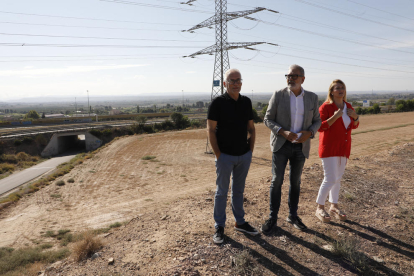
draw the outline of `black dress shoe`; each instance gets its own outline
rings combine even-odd
[[[303,223],[299,217],[298,216],[294,217],[293,218],[290,214],[287,219],[286,218],[287,222],[291,223],[294,227],[300,230],[302,230],[302,231],[307,229],[306,225],[304,224]]]

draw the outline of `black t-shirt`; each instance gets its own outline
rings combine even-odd
[[[252,105],[251,101],[248,97],[240,95],[237,101],[231,98],[228,93],[219,96],[214,99],[209,107],[207,119],[217,121],[216,133],[219,149],[223,153],[235,156],[239,156],[247,153],[250,149],[247,139],[247,128],[249,120],[253,120]]]

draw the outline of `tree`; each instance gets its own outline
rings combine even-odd
[[[381,109],[378,103],[375,103],[373,106],[373,114],[376,114],[381,113]]]
[[[145,124],[147,121],[147,117],[142,115],[138,116],[134,119],[140,124]]]
[[[388,98],[387,105],[394,105],[395,103],[395,98],[394,97],[391,97],[389,100]]]
[[[43,111],[42,116],[41,118],[44,119],[45,117],[45,111],[44,113]]]
[[[174,123],[176,128],[179,129],[183,129],[188,127],[191,125],[189,120],[188,117],[183,115],[183,114],[176,112],[175,112],[171,115],[171,119]]]
[[[140,111],[139,105],[137,105],[137,113],[141,112]]]
[[[264,105],[261,112],[263,116],[264,117],[266,113],[268,106],[268,104]]]
[[[39,119],[40,117],[40,115],[34,110],[30,110],[25,116],[24,118],[27,119]]]
[[[252,108],[253,117],[253,121],[256,123],[261,122],[262,120],[258,115],[258,114],[255,108]]]

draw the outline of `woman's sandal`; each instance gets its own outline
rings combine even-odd
[[[347,218],[346,214],[342,211],[338,209],[330,209],[329,212],[332,217],[336,217],[335,218],[340,220],[343,221],[347,220]]]
[[[315,214],[318,219],[325,223],[329,223],[331,220],[331,218],[327,212],[323,209],[320,209],[318,207]]]

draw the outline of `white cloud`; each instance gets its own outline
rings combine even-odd
[[[195,74],[197,72],[195,71],[187,71],[186,74]]]
[[[148,64],[134,64],[132,65],[110,65],[88,66],[70,66],[62,68],[52,68],[30,69],[26,68],[22,70],[6,70],[0,71],[0,76],[21,76],[30,77],[46,75],[55,75],[73,73],[82,73],[95,71],[106,70],[112,70],[130,68],[137,67],[148,66]]]

